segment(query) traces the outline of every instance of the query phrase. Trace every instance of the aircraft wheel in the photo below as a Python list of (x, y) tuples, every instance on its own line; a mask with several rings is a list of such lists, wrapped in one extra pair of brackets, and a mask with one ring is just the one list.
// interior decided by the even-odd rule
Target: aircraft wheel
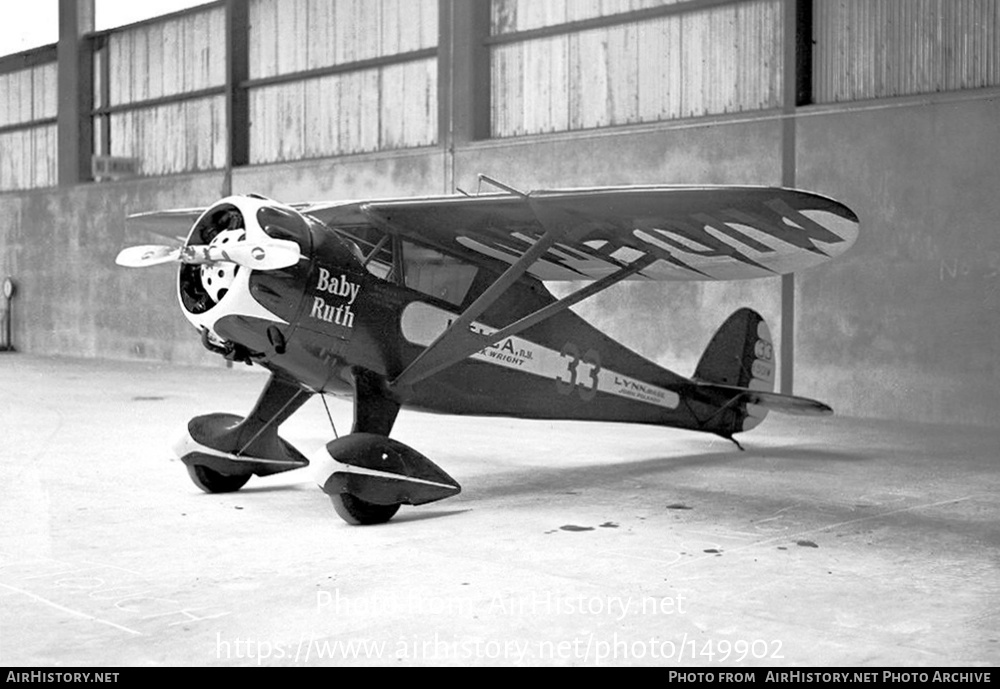
[(337, 514), (347, 523), (353, 525), (373, 525), (387, 522), (395, 515), (399, 508), (400, 504), (388, 505), (379, 505), (367, 502), (347, 493), (337, 493), (329, 496)]
[(201, 465), (187, 466), (190, 478), (201, 490), (207, 493), (223, 493), (236, 492), (248, 482), (250, 475), (225, 475)]

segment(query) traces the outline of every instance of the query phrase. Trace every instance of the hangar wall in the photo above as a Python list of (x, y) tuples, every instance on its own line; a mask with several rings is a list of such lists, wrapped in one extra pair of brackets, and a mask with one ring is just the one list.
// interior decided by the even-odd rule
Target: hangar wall
[[(169, 268), (135, 271), (118, 270), (113, 261), (119, 249), (137, 238), (125, 238), (124, 215), (159, 208), (196, 206), (217, 200), (222, 194), (223, 177), (220, 173), (171, 177), (169, 183), (154, 179), (0, 195), (0, 270), (17, 282), (17, 295), (13, 302), (13, 345), (21, 352), (44, 355), (205, 363), (211, 361), (189, 324), (180, 315), (175, 289), (175, 271)], [(137, 243), (161, 243), (153, 237), (139, 238)]]
[[(19, 281), (14, 318), (14, 342), (21, 351), (50, 355), (132, 358), (219, 365), (218, 358), (205, 352), (176, 306), (170, 267), (137, 273), (115, 269), (112, 258), (125, 241), (123, 217), (130, 212), (209, 203), (228, 192), (255, 192), (289, 201), (443, 193), (457, 187), (474, 191), (477, 173), (486, 173), (519, 188), (636, 183), (783, 183), (791, 158), (796, 185), (842, 199), (862, 216), (862, 239), (846, 257), (796, 277), (796, 393), (820, 397), (845, 415), (1000, 425), (1000, 196), (1000, 92), (996, 64), (984, 61), (981, 80), (956, 86), (966, 90), (894, 97), (913, 90), (892, 81), (899, 65), (880, 72), (878, 93), (858, 92), (856, 80), (817, 80), (816, 103), (801, 103), (787, 114), (771, 100), (761, 109), (745, 111), (722, 100), (718, 114), (699, 117), (665, 110), (667, 120), (610, 122), (615, 125), (567, 132), (532, 119), (537, 133), (489, 130), (482, 136), (456, 136), (435, 113), (438, 134), (419, 128), (404, 148), (301, 160), (301, 151), (281, 163), (279, 150), (262, 143), (266, 155), (221, 170), (217, 161), (207, 171), (54, 188), (54, 176), (25, 168), (17, 179), (39, 178), (41, 189), (0, 191), (0, 272)], [(777, 337), (782, 322), (781, 283), (778, 279), (732, 284), (623, 284), (580, 305), (578, 310), (612, 335), (663, 364), (689, 374), (715, 328), (731, 310), (746, 304), (763, 312)], [(302, 108), (281, 109), (296, 86), (260, 82), (249, 91), (285, 93), (258, 115), (287, 124)], [(130, 111), (106, 111), (113, 153), (123, 140), (114, 128)], [(51, 112), (17, 114), (38, 128), (50, 126)], [(501, 40), (493, 50), (509, 61), (517, 53)], [(22, 125), (11, 125), (6, 136), (22, 137)], [(200, 98), (220, 98), (215, 84)], [(330, 80), (339, 71), (335, 65), (319, 76)], [(530, 41), (553, 42), (543, 31)], [(151, 29), (137, 27), (128, 34), (134, 38)], [(258, 9), (271, 0), (253, 0)], [(212, 124), (212, 142), (221, 135)], [(528, 49), (522, 59), (538, 59)]]
[(861, 216), (862, 234), (847, 258), (799, 275), (797, 381), (803, 389), (820, 390), (834, 405), (860, 416), (1000, 425), (1000, 164), (1000, 91), (991, 90), (975, 95), (906, 99), (886, 103), (811, 109), (798, 119), (798, 180), (802, 187), (819, 189), (851, 205)]

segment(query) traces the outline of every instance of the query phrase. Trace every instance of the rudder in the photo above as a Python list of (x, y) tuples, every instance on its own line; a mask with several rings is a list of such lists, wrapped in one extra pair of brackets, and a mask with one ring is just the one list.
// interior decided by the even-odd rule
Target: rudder
[[(722, 325), (711, 339), (697, 366), (693, 377), (696, 382), (767, 392), (774, 391), (775, 374), (774, 348), (770, 330), (762, 316), (751, 308), (741, 308), (732, 314)], [(746, 404), (745, 416), (739, 430), (750, 430), (763, 421), (767, 414), (767, 409), (755, 404)]]

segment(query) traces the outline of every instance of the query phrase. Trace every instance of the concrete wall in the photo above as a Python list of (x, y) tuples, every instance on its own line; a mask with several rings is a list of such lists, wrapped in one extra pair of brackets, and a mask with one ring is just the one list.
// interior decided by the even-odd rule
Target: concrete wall
[[(829, 401), (844, 415), (1000, 425), (1000, 165), (1000, 92), (982, 91), (952, 96), (881, 102), (876, 106), (828, 106), (800, 109), (796, 124), (798, 185), (848, 202), (862, 217), (862, 237), (847, 257), (798, 276), (796, 392)], [(0, 272), (20, 280), (15, 318), (15, 345), (32, 353), (218, 363), (204, 352), (176, 305), (171, 268), (132, 272), (114, 267), (114, 255), (124, 243), (143, 243), (147, 238), (124, 237), (124, 215), (136, 211), (207, 204), (224, 193), (223, 175), (206, 174), (0, 195)], [(232, 189), (292, 201), (442, 193), (451, 183), (474, 192), (477, 173), (486, 173), (518, 188), (635, 183), (780, 183), (783, 127), (777, 113), (478, 143), (461, 146), (452, 154), (438, 148), (240, 169), (233, 174)], [(580, 305), (578, 310), (608, 332), (649, 357), (689, 375), (713, 331), (732, 310), (745, 303), (763, 312), (776, 336), (780, 327), (780, 282), (776, 279), (728, 284), (672, 283), (621, 285)]]
[(113, 263), (118, 250), (125, 244), (163, 243), (163, 239), (147, 234), (126, 239), (124, 221), (127, 214), (160, 208), (191, 207), (218, 199), (224, 186), (222, 174), (205, 174), (120, 183), (82, 186), (0, 195), (0, 273), (14, 278), (19, 288), (14, 304), (14, 345), (20, 352), (87, 357), (134, 358), (199, 363), (210, 361), (176, 304), (176, 270), (165, 266), (139, 272), (121, 269)]
[(446, 159), (441, 149), (435, 147), (406, 151), (390, 152), (293, 163), (281, 163), (235, 170), (233, 177), (233, 193), (258, 193), (287, 203), (339, 199), (358, 199), (450, 193), (446, 183)]
[(899, 100), (887, 106), (809, 110), (798, 122), (798, 178), (800, 186), (820, 189), (852, 206), (862, 219), (862, 236), (846, 260), (837, 261), (801, 275), (798, 332), (800, 382), (804, 388), (823, 389), (826, 399), (856, 415), (1000, 425), (1000, 91), (988, 91), (977, 97)]
[[(206, 206), (225, 195), (226, 183), (222, 173), (206, 173), (13, 193), (0, 194), (0, 279), (12, 275), (19, 287), (14, 303), (13, 342), (18, 351), (41, 354), (126, 359), (136, 358), (199, 364), (217, 364), (220, 359), (204, 350), (194, 330), (181, 313), (176, 296), (176, 268), (166, 266), (141, 270), (118, 269), (113, 260), (123, 246), (170, 241), (152, 234), (126, 234), (125, 217), (133, 213), (162, 209)], [(444, 193), (444, 161), (439, 148), (413, 152), (268, 166), (239, 171), (232, 181), (234, 193), (260, 193), (285, 201), (296, 201)]]

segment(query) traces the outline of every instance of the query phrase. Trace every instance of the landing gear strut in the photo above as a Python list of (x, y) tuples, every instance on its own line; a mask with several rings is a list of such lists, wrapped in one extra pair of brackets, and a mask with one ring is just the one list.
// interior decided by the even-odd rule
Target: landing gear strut
[[(368, 525), (388, 522), (402, 505), (421, 505), (460, 493), (460, 486), (446, 473), (417, 451), (388, 437), (401, 406), (388, 394), (384, 378), (362, 369), (353, 370), (355, 391), (355, 419), (352, 433), (329, 443), (314, 461), (319, 471), (316, 482), (329, 497), (337, 514), (351, 525)], [(303, 405), (312, 393), (293, 381), (273, 373), (256, 404), (246, 418), (228, 414), (212, 414), (196, 417), (189, 422), (187, 432), (175, 449), (195, 485), (207, 493), (235, 492), (244, 486), (252, 475), (265, 476), (308, 466), (311, 462), (277, 434), (278, 427)]]
[(228, 414), (211, 414), (193, 418), (188, 424), (186, 433), (175, 447), (176, 454), (187, 467), (190, 478), (200, 489), (208, 493), (234, 492), (243, 487), (252, 475), (265, 476), (308, 466), (308, 460), (291, 445), (278, 436), (277, 428), (309, 399), (311, 393), (295, 383), (272, 374), (253, 409), (246, 418)]

